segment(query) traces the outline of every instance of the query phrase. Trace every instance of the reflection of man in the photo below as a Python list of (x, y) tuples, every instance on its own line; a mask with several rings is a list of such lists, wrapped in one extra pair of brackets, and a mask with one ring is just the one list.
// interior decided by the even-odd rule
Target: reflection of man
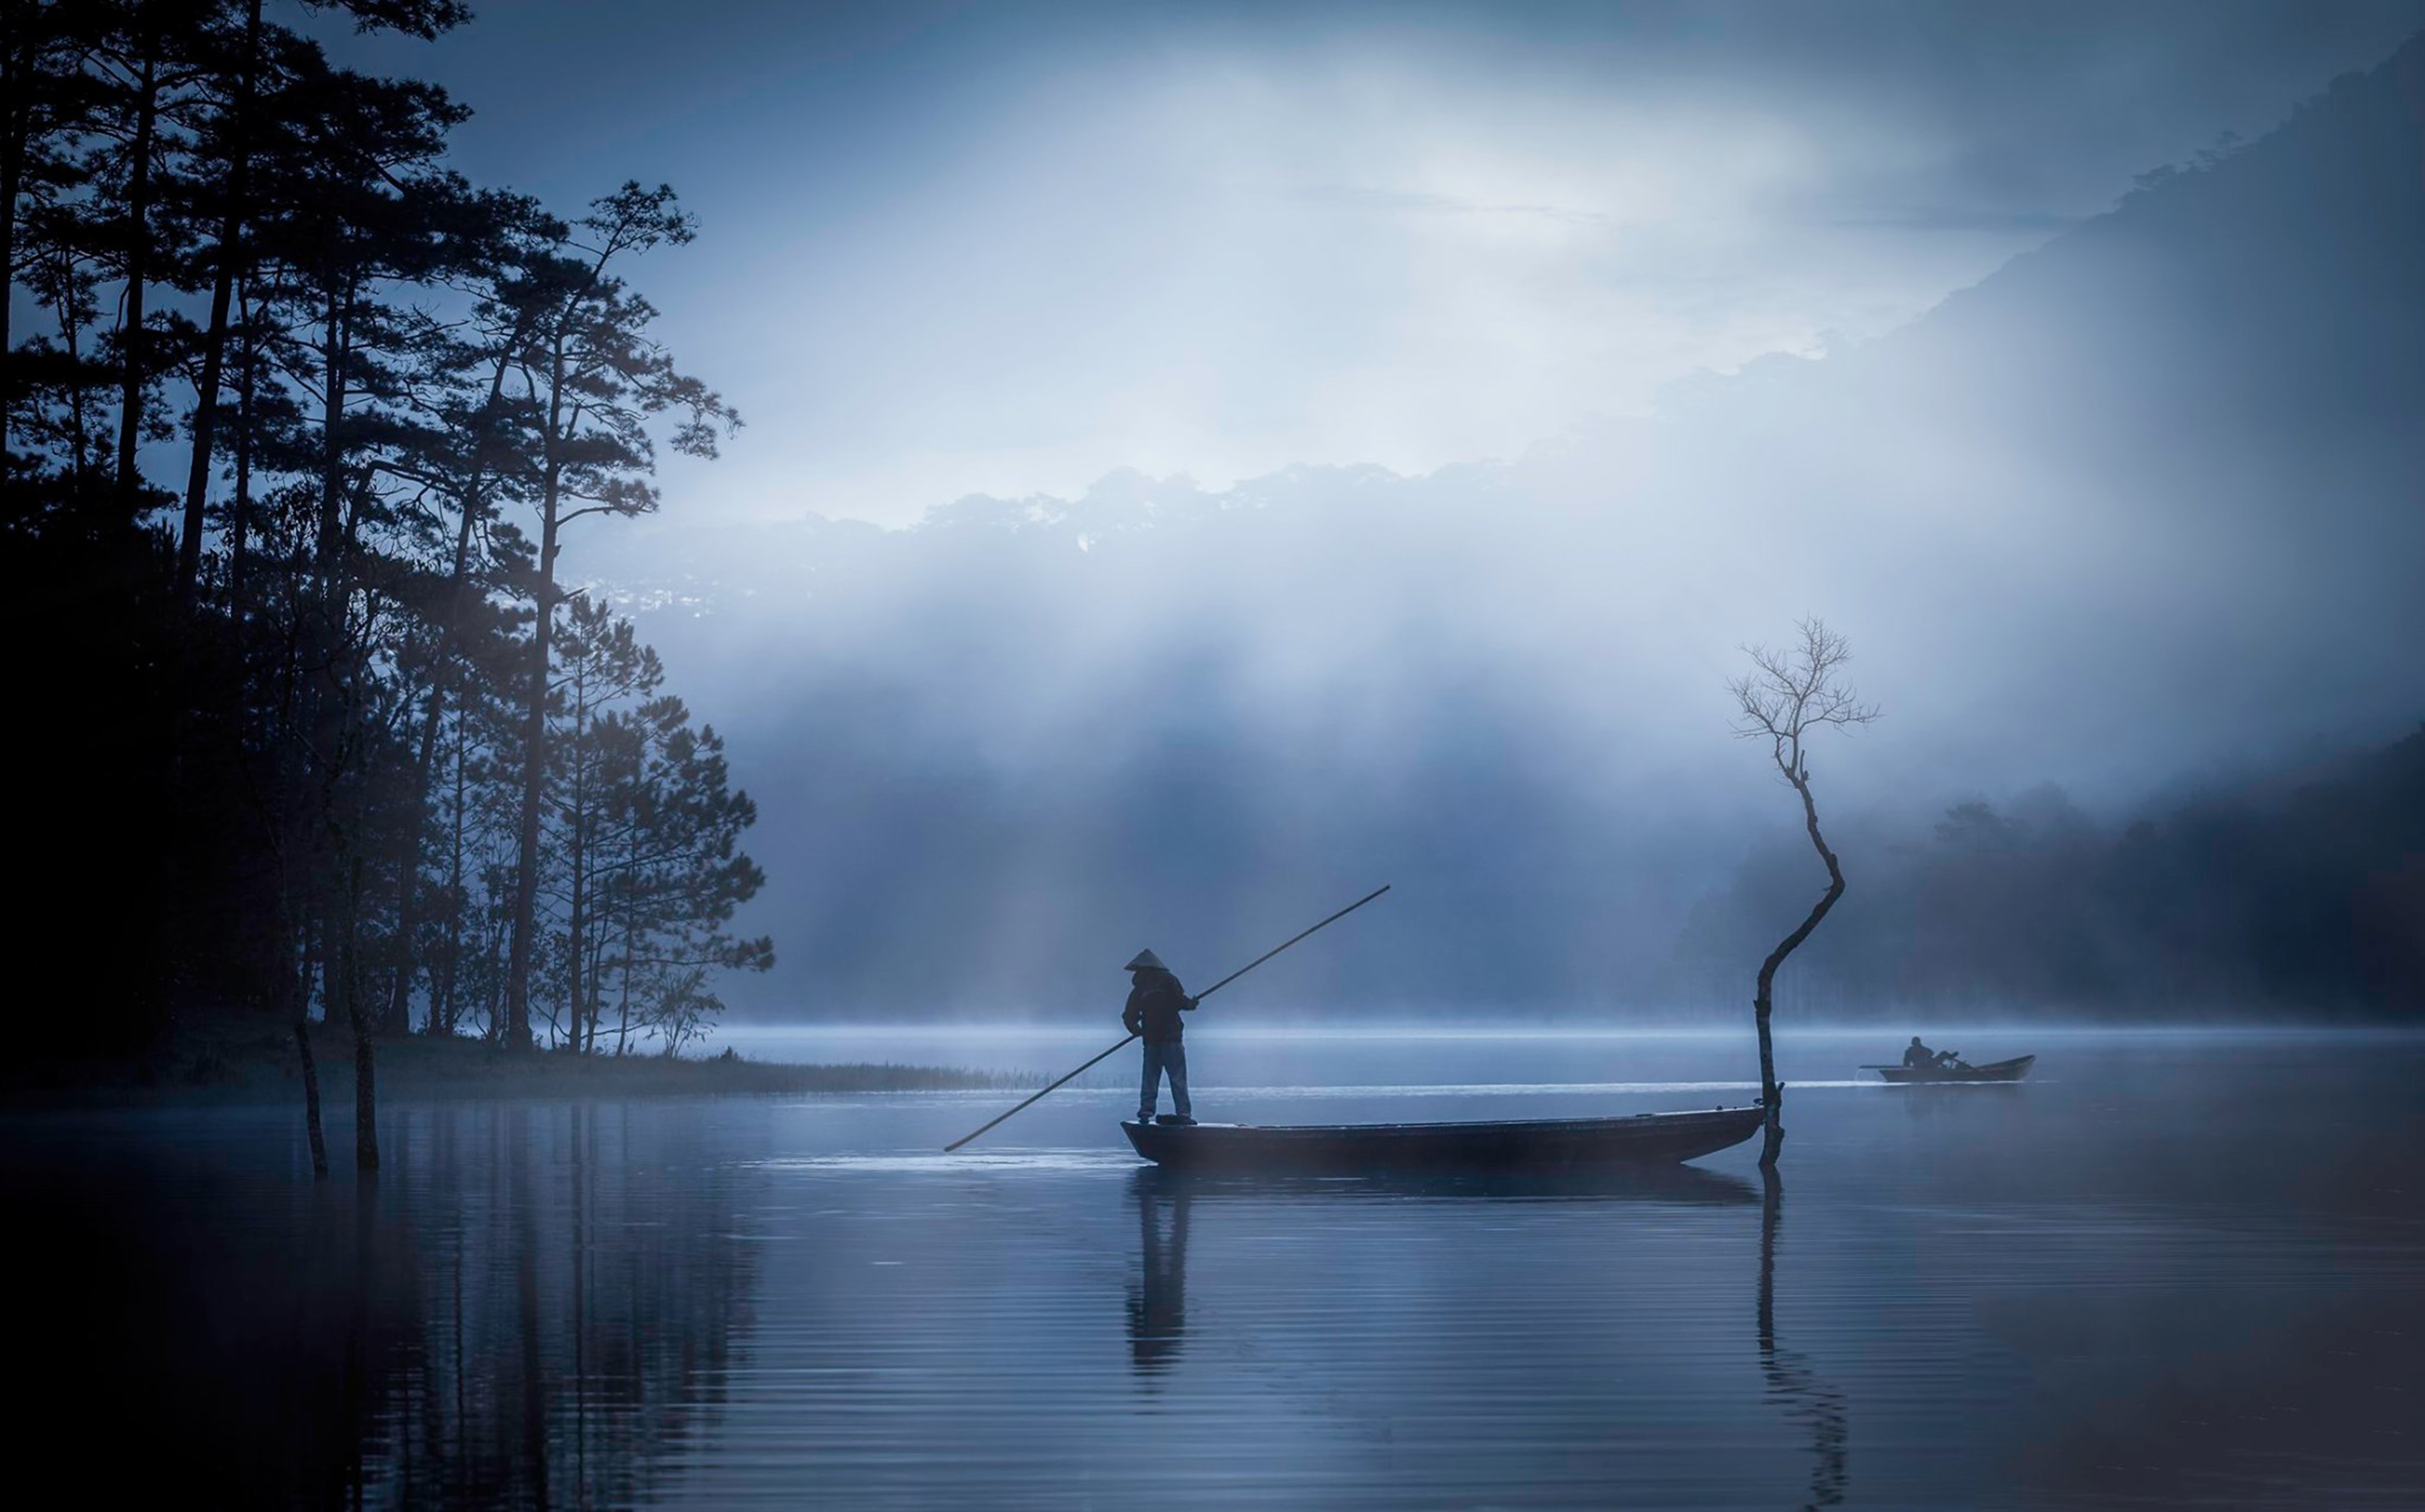
[(1180, 983), (1149, 948), (1142, 951), (1124, 968), (1132, 973), (1132, 988), (1121, 1016), (1125, 1029), (1144, 1041), (1143, 1072), (1137, 1122), (1154, 1122), (1160, 1082), (1167, 1072), (1174, 1107), (1174, 1115), (1162, 1121), (1183, 1125), (1193, 1123), (1180, 1014), (1196, 1006), (1196, 1000), (1186, 995)]
[[(1181, 1190), (1164, 1197), (1156, 1192), (1154, 1172), (1139, 1171), (1132, 1189), (1139, 1217), (1142, 1286), (1132, 1289), (1128, 1301), (1128, 1324), (1132, 1367), (1141, 1374), (1157, 1375), (1173, 1363), (1184, 1332), (1184, 1292), (1189, 1197)], [(1166, 1236), (1163, 1221), (1165, 1207), (1169, 1217)]]

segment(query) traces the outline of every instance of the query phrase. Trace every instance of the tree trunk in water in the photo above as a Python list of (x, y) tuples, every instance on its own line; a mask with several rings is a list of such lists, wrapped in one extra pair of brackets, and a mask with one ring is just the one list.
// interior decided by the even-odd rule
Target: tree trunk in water
[(1773, 1170), (1781, 1152), (1785, 1134), (1781, 1121), (1782, 1086), (1775, 1077), (1771, 1023), (1772, 1008), (1768, 972), (1764, 971), (1755, 1007), (1764, 1116), (1762, 1152), (1759, 1163), (1763, 1170)]
[(294, 1023), (294, 1032), (298, 1049), (305, 1096), (307, 1129), (315, 1180), (325, 1180), (328, 1175), (328, 1162), (323, 1132), (319, 1086), (306, 1021), (299, 1018)]
[(1760, 1167), (1770, 1170), (1776, 1165), (1785, 1137), (1780, 1118), (1784, 1088), (1775, 1077), (1771, 1029), (1774, 978), (1783, 963), (1811, 934), (1846, 890), (1838, 858), (1825, 843), (1821, 832), (1807, 769), (1788, 767), (1788, 779), (1800, 796), (1805, 810), (1806, 828), (1830, 877), (1829, 886), (1802, 924), (1771, 952), (1760, 967), (1755, 1002), (1755, 1016), (1759, 1040), (1765, 1117)]

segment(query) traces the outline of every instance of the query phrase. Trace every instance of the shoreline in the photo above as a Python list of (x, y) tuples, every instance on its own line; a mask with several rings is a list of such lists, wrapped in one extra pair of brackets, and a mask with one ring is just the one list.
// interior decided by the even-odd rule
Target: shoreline
[[(481, 1040), (412, 1037), (373, 1037), (377, 1093), (384, 1101), (625, 1099), (1031, 1089), (1042, 1081), (1028, 1075), (889, 1062), (798, 1063), (753, 1060), (731, 1052), (713, 1057), (583, 1054), (561, 1049), (512, 1054)], [(174, 1035), (145, 1052), (121, 1057), (38, 1063), (11, 1068), (0, 1085), (0, 1111), (166, 1106), (272, 1104), (304, 1099), (301, 1065), (291, 1026), (222, 1021)], [(334, 1111), (351, 1105), (356, 1040), (348, 1031), (315, 1022), (308, 1027), (322, 1100)]]

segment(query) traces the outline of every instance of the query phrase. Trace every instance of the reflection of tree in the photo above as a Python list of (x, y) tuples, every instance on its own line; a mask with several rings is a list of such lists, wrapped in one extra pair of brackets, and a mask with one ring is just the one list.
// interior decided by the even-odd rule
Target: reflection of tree
[(623, 1107), (516, 1107), (440, 1111), (439, 1193), (453, 1232), (422, 1247), (422, 1348), (410, 1368), (418, 1389), (391, 1406), (370, 1473), (403, 1500), (618, 1504), (648, 1499), (658, 1471), (720, 1400), (717, 1390), (753, 1276), (749, 1247), (736, 1239), (740, 1175), (690, 1146), (701, 1129)]
[(742, 1175), (692, 1145), (705, 1131), (624, 1109), (577, 1106), (450, 1108), (432, 1115), (412, 1180), (361, 1192), (334, 1370), (302, 1352), (286, 1363), (323, 1382), (312, 1391), (345, 1409), (308, 1421), (297, 1471), (326, 1491), (342, 1465), (343, 1494), (303, 1498), (361, 1504), (627, 1504), (650, 1499), (659, 1471), (720, 1403), (720, 1382), (755, 1275), (749, 1246), (736, 1239)]
[(1831, 1507), (1843, 1504), (1847, 1487), (1846, 1450), (1848, 1432), (1846, 1407), (1841, 1391), (1819, 1380), (1807, 1355), (1778, 1346), (1775, 1334), (1774, 1292), (1775, 1261), (1781, 1227), (1782, 1182), (1773, 1167), (1763, 1170), (1762, 1220), (1757, 1306), (1758, 1345), (1769, 1400), (1781, 1406), (1789, 1419), (1808, 1424), (1811, 1433), (1813, 1462), (1807, 1508)]
[(1158, 1375), (1174, 1362), (1185, 1329), (1185, 1270), (1190, 1196), (1183, 1183), (1159, 1183), (1152, 1171), (1140, 1171), (1132, 1181), (1132, 1193), (1140, 1226), (1140, 1279), (1132, 1280), (1128, 1296), (1128, 1326), (1132, 1369), (1148, 1378)]
[(393, 1159), (377, 1181), (295, 1188), (263, 1180), (249, 1150), (222, 1137), (42, 1154), (56, 1169), (0, 1158), (0, 1187), (24, 1231), (41, 1237), (16, 1256), (27, 1294), (46, 1299), (20, 1328), (25, 1402), (12, 1425), (61, 1468), (105, 1479), (120, 1500), (177, 1505), (620, 1504), (649, 1500), (657, 1470), (699, 1430), (756, 1279), (747, 1247), (734, 1240), (743, 1175), (708, 1160), (703, 1129), (606, 1109), (468, 1107), (391, 1111)]

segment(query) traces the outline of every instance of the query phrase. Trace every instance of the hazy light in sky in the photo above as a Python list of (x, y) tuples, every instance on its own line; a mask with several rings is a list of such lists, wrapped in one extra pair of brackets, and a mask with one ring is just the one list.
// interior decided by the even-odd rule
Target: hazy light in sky
[(575, 36), (554, 7), (492, 4), (468, 32), (430, 49), (379, 46), (378, 65), (431, 73), (480, 112), (460, 137), (467, 169), (570, 204), (628, 176), (672, 181), (704, 223), (700, 241), (643, 273), (675, 351), (742, 407), (751, 426), (713, 469), (668, 468), (668, 502), (701, 518), (846, 515), (900, 524), (962, 493), (1072, 495), (1118, 466), (1219, 486), (1299, 462), (1375, 462), (1405, 472), (1522, 451), (1584, 419), (1646, 412), (1674, 379), (1886, 332), (2228, 128), (2255, 136), (2339, 70), (2369, 65), (2425, 17), (2425, 5), (2385, 2), (2332, 8), (1845, 6), (1822, 14), (1727, 4), (1518, 8), (919, 8), (597, 7)]
[[(1793, 817), (1730, 733), (1722, 688), (1744, 640), (1774, 639), (1812, 610), (1854, 636), (1887, 725), (1823, 758), (1831, 809), (1867, 859), (1925, 840), (1948, 806), (1972, 800), (2084, 814), (2120, 833), (2160, 783), (2233, 782), (2317, 741), (2380, 742), (2414, 716), (2390, 649), (2413, 643), (2415, 352), (2414, 51), (2384, 66), (2425, 0), (2335, 7), (1706, 3), (1689, 5), (859, 9), (598, 6), (587, 27), (508, 3), (481, 19), (476, 43), (411, 53), (482, 114), (460, 134), (462, 170), (569, 208), (627, 178), (678, 185), (703, 234), (635, 272), (671, 348), (750, 420), (714, 467), (668, 466), (661, 519), (583, 537), (567, 578), (634, 616), (693, 706), (728, 736), (771, 879), (752, 916), (785, 941), (763, 1003), (946, 1007), (1075, 998), (1113, 940), (1191, 920), (1198, 957), (1249, 949), (1265, 902), (1406, 878), (1399, 941), (1341, 945), (1304, 991), (1374, 1001), (1599, 1002), (1740, 989), (1742, 941), (1694, 923)], [(2104, 212), (2149, 168), (2192, 157), (2227, 131), (2263, 139)], [(2272, 132), (2337, 72), (2372, 68)]]

